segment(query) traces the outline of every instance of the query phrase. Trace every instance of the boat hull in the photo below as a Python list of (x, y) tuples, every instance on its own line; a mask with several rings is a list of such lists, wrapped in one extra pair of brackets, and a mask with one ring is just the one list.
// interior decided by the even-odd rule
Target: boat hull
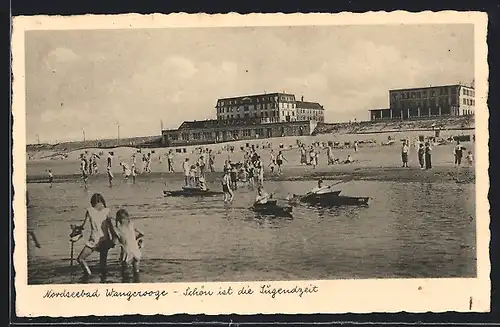
[(324, 194), (315, 194), (301, 198), (300, 197), (300, 202), (305, 203), (312, 205), (327, 206), (365, 206), (369, 205), (370, 197), (361, 197), (341, 196), (340, 191)]
[(252, 208), (253, 211), (259, 214), (280, 217), (291, 217), (292, 215), (293, 207), (289, 206), (281, 206), (276, 204), (276, 202), (269, 202), (271, 203), (263, 204), (254, 204)]
[(218, 196), (223, 195), (223, 192), (206, 190), (194, 189), (189, 189), (185, 188), (181, 190), (174, 190), (170, 191), (166, 190), (163, 191), (164, 196), (177, 197), (205, 197)]

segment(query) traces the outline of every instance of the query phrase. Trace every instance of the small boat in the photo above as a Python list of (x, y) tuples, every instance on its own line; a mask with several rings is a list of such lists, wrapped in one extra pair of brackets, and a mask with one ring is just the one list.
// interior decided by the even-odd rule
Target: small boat
[(359, 197), (345, 196), (339, 195), (341, 191), (335, 191), (333, 192), (318, 194), (313, 194), (301, 196), (294, 195), (291, 201), (305, 203), (313, 205), (326, 206), (346, 206), (350, 205), (357, 206), (368, 206), (370, 198), (368, 197)]
[(269, 200), (264, 204), (260, 204), (256, 203), (252, 206), (252, 210), (257, 213), (265, 215), (270, 215), (280, 217), (291, 217), (293, 209), (293, 207), (291, 206), (282, 206), (277, 204), (277, 200)]
[(185, 187), (183, 187), (182, 190), (173, 190), (171, 191), (167, 190), (163, 190), (163, 192), (164, 196), (179, 197), (183, 196), (186, 197), (201, 197), (206, 196), (206, 197), (223, 195), (224, 193), (219, 191), (203, 190), (199, 188)]

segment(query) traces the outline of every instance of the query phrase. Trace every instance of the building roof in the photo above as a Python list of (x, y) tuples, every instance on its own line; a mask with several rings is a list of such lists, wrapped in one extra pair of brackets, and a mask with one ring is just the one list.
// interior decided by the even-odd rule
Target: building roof
[(427, 89), (445, 87), (465, 87), (470, 89), (474, 89), (474, 87), (462, 84), (449, 84), (445, 85), (434, 85), (417, 87), (409, 88), (405, 88), (393, 89), (389, 90), (389, 92), (396, 91), (407, 91), (416, 90)]
[(237, 96), (221, 98), (217, 99), (220, 100), (229, 100), (238, 99), (249, 98), (251, 99), (259, 97), (268, 96), (281, 96), (279, 95), (290, 96), (295, 97), (295, 95), (293, 94), (277, 92), (273, 93), (266, 93), (249, 95)]
[(253, 118), (228, 119), (221, 120), (215, 119), (197, 121), (185, 121), (179, 126), (178, 130), (187, 129), (198, 129), (215, 127), (238, 126), (255, 125), (261, 123), (261, 118), (257, 118), (253, 117)]
[(323, 106), (320, 104), (316, 102), (298, 101), (296, 101), (296, 108), (299, 109), (315, 109), (324, 110)]

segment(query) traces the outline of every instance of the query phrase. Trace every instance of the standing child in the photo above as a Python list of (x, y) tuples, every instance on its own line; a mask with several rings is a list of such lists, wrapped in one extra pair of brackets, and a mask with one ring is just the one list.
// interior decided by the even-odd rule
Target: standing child
[(87, 221), (90, 223), (90, 234), (89, 238), (77, 259), (77, 261), (82, 267), (84, 274), (84, 278), (90, 277), (91, 271), (86, 261), (87, 257), (96, 251), (100, 253), (101, 283), (105, 281), (107, 273), (107, 269), (106, 265), (108, 252), (114, 245), (112, 241), (112, 217), (109, 210), (106, 206), (105, 200), (101, 194), (95, 192), (92, 196), (90, 201), (91, 205), (86, 211), (84, 220), (81, 226), (82, 231)]
[(144, 233), (135, 227), (129, 216), (128, 212), (124, 209), (119, 209), (116, 214), (116, 226), (114, 229), (114, 233), (121, 247), (120, 259), (122, 276), (123, 283), (127, 281), (127, 271), (131, 264), (132, 267), (135, 284), (139, 282), (139, 263), (142, 255), (140, 250)]
[(473, 156), (471, 151), (468, 151), (467, 158), (466, 156), (469, 167), (472, 167), (473, 166), (473, 162), (474, 162)]

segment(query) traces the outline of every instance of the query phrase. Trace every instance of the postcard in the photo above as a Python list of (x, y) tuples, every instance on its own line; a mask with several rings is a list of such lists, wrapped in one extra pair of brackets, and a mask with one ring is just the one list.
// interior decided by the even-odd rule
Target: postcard
[(486, 312), (490, 310), (488, 113), (487, 14), (479, 12), (392, 12), (321, 14), (190, 14), (46, 16), (14, 17), (12, 38), (13, 104), (14, 264), (17, 315), (25, 317), (117, 316), (127, 314), (275, 314), (406, 312)]

